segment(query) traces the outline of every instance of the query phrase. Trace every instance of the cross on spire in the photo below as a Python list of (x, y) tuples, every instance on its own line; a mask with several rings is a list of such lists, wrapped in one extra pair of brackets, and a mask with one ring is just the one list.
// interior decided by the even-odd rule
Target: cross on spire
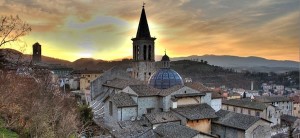
[(143, 9), (146, 3), (144, 2), (143, 3), (143, 7), (142, 5)]
[(166, 54), (166, 48), (164, 52), (165, 52), (165, 56)]

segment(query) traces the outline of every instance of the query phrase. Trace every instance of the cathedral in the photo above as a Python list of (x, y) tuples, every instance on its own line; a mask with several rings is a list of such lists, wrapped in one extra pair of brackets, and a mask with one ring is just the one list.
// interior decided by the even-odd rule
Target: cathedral
[[(219, 132), (219, 126), (213, 127), (212, 121), (218, 117), (216, 112), (221, 111), (222, 101), (222, 96), (212, 91), (204, 86), (200, 83), (184, 83), (180, 75), (174, 70), (170, 68), (170, 59), (166, 52), (160, 62), (155, 62), (155, 42), (156, 38), (151, 37), (146, 15), (145, 7), (143, 6), (136, 35), (136, 37), (131, 39), (133, 42), (133, 60), (131, 65), (127, 66), (127, 70), (122, 66), (116, 66), (105, 72), (91, 83), (90, 87), (91, 91), (90, 96), (91, 100), (90, 105), (93, 111), (95, 120), (98, 120), (110, 133), (114, 137), (195, 137), (215, 138), (223, 132)], [(156, 63), (160, 63), (161, 67), (157, 68)], [(257, 117), (252, 119), (257, 122)]]

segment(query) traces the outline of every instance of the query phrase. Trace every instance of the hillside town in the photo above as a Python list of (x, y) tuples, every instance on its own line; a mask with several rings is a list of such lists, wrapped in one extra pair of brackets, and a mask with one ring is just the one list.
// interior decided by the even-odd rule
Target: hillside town
[(49, 64), (42, 61), (42, 44), (36, 43), (32, 45), (33, 52), (31, 66), (7, 67), (5, 71), (1, 71), (0, 74), (6, 72), (19, 75), (25, 78), (33, 79), (38, 82), (40, 77), (32, 77), (32, 72), (47, 72), (50, 76), (49, 86), (62, 96), (66, 93), (70, 93), (79, 105), (87, 105), (92, 112), (92, 120), (98, 128), (101, 128), (101, 133), (94, 132), (91, 134), (86, 131), (80, 135), (80, 137), (131, 138), (135, 137), (148, 138), (160, 138), (164, 137), (173, 138), (230, 138), (234, 137), (243, 138), (263, 138), (300, 137), (300, 92), (299, 87), (287, 87), (283, 84), (277, 84), (271, 81), (261, 83), (258, 89), (254, 89), (254, 81), (248, 84), (250, 89), (226, 87), (226, 85), (218, 86), (207, 85), (202, 82), (192, 80), (193, 76), (184, 79), (178, 72), (171, 67), (172, 62), (170, 56), (166, 50), (160, 61), (155, 61), (155, 44), (156, 38), (151, 36), (149, 26), (147, 19), (145, 7), (143, 5), (135, 38), (132, 38), (132, 59), (130, 64), (115, 66), (107, 70), (98, 70), (84, 67), (80, 70), (63, 65), (57, 64)]

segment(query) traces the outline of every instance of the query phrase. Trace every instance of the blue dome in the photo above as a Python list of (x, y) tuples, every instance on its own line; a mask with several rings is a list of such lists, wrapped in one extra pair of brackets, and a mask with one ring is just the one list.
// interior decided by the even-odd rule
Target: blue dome
[(167, 89), (173, 86), (178, 85), (183, 85), (183, 81), (181, 77), (177, 72), (172, 69), (168, 68), (161, 68), (153, 74), (150, 78), (148, 82), (149, 85), (155, 88), (162, 89)]

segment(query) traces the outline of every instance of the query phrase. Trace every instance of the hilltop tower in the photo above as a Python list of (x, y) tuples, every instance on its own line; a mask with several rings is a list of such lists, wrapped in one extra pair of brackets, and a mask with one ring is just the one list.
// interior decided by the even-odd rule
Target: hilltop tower
[(34, 44), (33, 44), (32, 48), (33, 46), (33, 50), (32, 59), (33, 63), (37, 63), (41, 62), (41, 45), (37, 42)]
[(154, 42), (156, 38), (152, 37), (151, 37), (149, 29), (146, 15), (145, 10), (143, 5), (138, 28), (137, 32), (136, 37), (131, 39), (133, 42), (133, 69), (132, 76), (137, 79), (144, 81), (148, 81), (150, 77), (155, 71), (155, 52), (154, 54), (155, 48), (155, 44)]

